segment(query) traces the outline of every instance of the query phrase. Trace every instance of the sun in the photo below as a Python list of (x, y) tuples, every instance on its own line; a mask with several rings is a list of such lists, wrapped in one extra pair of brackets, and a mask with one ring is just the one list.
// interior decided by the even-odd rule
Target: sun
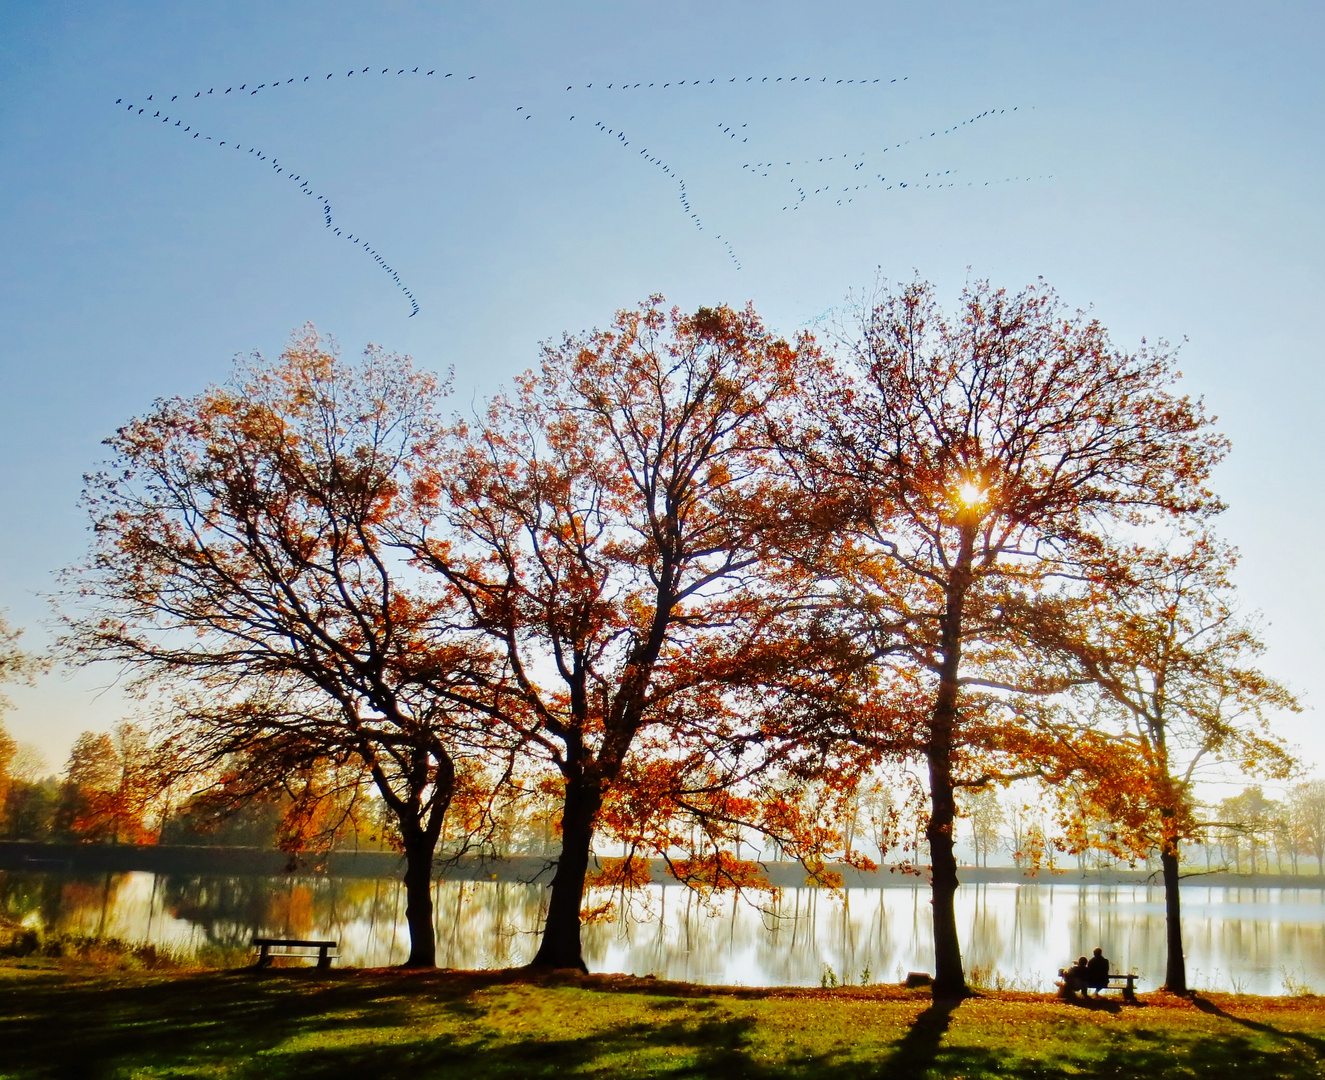
[(960, 500), (965, 506), (976, 506), (985, 501), (986, 492), (969, 481), (960, 486), (957, 493)]

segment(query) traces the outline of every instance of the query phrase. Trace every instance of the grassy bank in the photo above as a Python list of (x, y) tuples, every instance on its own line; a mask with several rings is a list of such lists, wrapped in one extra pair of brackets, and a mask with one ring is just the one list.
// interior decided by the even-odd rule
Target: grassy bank
[(290, 969), (218, 972), (103, 971), (51, 959), (0, 964), (0, 1077), (15, 1078), (350, 1077), (416, 1080), (432, 1077), (798, 1077), (834, 1080), (851, 1077), (1236, 1077), (1240, 1080), (1325, 1075), (1325, 999), (1203, 995), (1192, 1001), (1147, 994), (1139, 1006), (1067, 1004), (1045, 995), (993, 991), (951, 1007), (933, 1003), (926, 992), (887, 987), (833, 990), (754, 990), (706, 988), (619, 977), (525, 979), (517, 975)]

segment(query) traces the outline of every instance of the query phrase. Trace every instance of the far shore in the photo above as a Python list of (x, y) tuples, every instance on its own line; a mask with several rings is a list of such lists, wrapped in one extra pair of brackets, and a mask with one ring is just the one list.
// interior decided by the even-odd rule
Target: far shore
[[(403, 858), (394, 852), (344, 850), (294, 853), (241, 847), (94, 844), (0, 841), (0, 871), (89, 873), (144, 872), (168, 874), (305, 875), (367, 879), (400, 877), (404, 870)], [(1157, 870), (1107, 869), (987, 867), (962, 866), (958, 871), (962, 884), (1024, 884), (1123, 886), (1150, 885), (1162, 887)], [(437, 857), (433, 871), (438, 880), (549, 883), (556, 857), (527, 855), (487, 858), (466, 855), (458, 858)], [(1241, 874), (1225, 870), (1209, 872), (1192, 865), (1183, 869), (1185, 885), (1212, 887), (1325, 889), (1325, 878), (1314, 870), (1301, 874)], [(848, 888), (912, 887), (929, 882), (928, 867), (885, 867), (866, 872), (847, 865), (830, 866)], [(770, 887), (791, 888), (812, 884), (798, 862), (760, 862)], [(662, 860), (650, 860), (650, 880), (657, 885), (675, 882)]]

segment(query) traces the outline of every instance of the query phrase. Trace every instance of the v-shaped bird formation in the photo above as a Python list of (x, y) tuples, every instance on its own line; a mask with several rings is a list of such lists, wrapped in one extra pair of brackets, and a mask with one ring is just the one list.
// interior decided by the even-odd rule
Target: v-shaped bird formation
[[(704, 225), (691, 204), (685, 183), (668, 164), (646, 147), (638, 150), (638, 156), (643, 157), (648, 164), (657, 168), (665, 175), (678, 184), (678, 198), (687, 216), (699, 231), (704, 232)], [(613, 137), (624, 149), (632, 145), (623, 132), (610, 128), (603, 121), (595, 121), (592, 126), (601, 133)], [(730, 242), (720, 234), (714, 233), (715, 239), (722, 243), (729, 257), (738, 270), (742, 267)], [(576, 116), (572, 115), (569, 120), (574, 121)]]
[[(200, 130), (196, 122), (177, 114), (192, 101), (235, 101), (282, 91), (283, 96), (333, 81), (355, 80), (358, 85), (376, 78), (421, 78), (437, 83), (474, 81), (477, 77), (423, 66), (373, 68), (369, 66), (349, 70), (217, 85), (169, 95), (148, 94), (141, 103), (118, 97), (116, 104), (134, 116), (158, 122), (187, 140), (247, 156), (315, 202), (328, 234), (346, 240), (372, 259), (410, 303), (410, 318), (420, 311), (418, 300), (397, 271), (365, 237), (343, 226), (333, 213), (332, 202), (306, 175), (257, 145)], [(832, 199), (839, 207), (851, 204), (867, 190), (909, 191), (1028, 182), (1034, 178), (1017, 176), (989, 180), (955, 178), (953, 169), (931, 170), (904, 178), (892, 170), (885, 174), (886, 154), (958, 134), (996, 118), (1010, 118), (1026, 111), (1019, 106), (990, 108), (952, 124), (872, 149), (878, 163), (867, 171), (870, 153), (863, 149), (810, 157), (766, 155), (769, 160), (745, 161), (737, 172), (745, 176), (787, 184), (793, 192), (780, 206), (783, 211), (796, 211), (812, 199)], [(728, 76), (671, 80), (594, 82), (567, 85), (564, 92), (614, 95), (637, 92), (684, 93), (738, 89), (803, 91), (812, 89), (831, 90), (889, 89), (909, 82), (908, 77), (837, 78), (825, 75)], [(685, 180), (664, 153), (627, 135), (616, 120), (588, 120), (581, 111), (568, 115), (572, 125), (588, 127), (674, 183), (682, 211), (695, 229), (715, 239), (737, 270), (742, 265), (730, 238), (706, 225), (694, 203)], [(753, 134), (747, 121), (724, 119), (707, 129), (732, 148), (747, 146)], [(516, 119), (525, 123), (535, 116), (526, 105), (515, 108)]]
[[(783, 211), (796, 210), (810, 198), (821, 195), (836, 196), (837, 206), (852, 203), (856, 195), (869, 189), (872, 182), (886, 190), (914, 190), (963, 186), (968, 187), (989, 186), (1002, 183), (1030, 182), (1033, 177), (1007, 177), (1000, 180), (953, 180), (951, 169), (924, 173), (922, 177), (901, 178), (880, 173), (870, 174), (868, 179), (861, 180), (867, 159), (866, 150), (853, 154), (849, 152), (796, 160), (755, 162), (743, 164), (741, 168), (761, 178), (775, 177), (781, 170), (822, 167), (830, 171), (838, 171), (848, 163), (855, 180), (840, 187), (830, 180), (804, 182), (789, 174), (783, 178), (796, 191), (796, 197), (781, 207)], [(988, 118), (1018, 113), (1020, 106), (992, 108), (943, 129), (937, 129), (884, 147), (877, 153), (884, 154), (953, 134)], [(1052, 179), (1051, 174), (1038, 179)]]
[[(404, 295), (411, 305), (410, 318), (420, 310), (416, 297), (396, 271), (367, 239), (336, 224), (330, 201), (313, 187), (304, 175), (281, 163), (276, 157), (253, 145), (244, 146), (237, 140), (204, 133), (193, 124), (176, 117), (172, 126), (170, 114), (162, 115), (163, 110), (168, 110), (183, 97), (185, 106), (191, 100), (207, 97), (254, 96), (261, 92), (335, 79), (339, 72), (330, 72), (323, 77), (311, 75), (229, 85), (223, 90), (216, 86), (196, 90), (190, 99), (187, 93), (170, 95), (167, 102), (165, 95), (148, 94), (144, 105), (140, 106), (123, 98), (116, 99), (116, 105), (124, 105), (131, 114), (160, 122), (178, 133), (207, 144), (251, 155), (254, 160), (265, 163), (274, 174), (299, 185), (298, 190), (318, 203), (325, 227), (335, 236), (346, 240), (368, 255)], [(437, 69), (399, 68), (394, 73), (395, 77), (410, 75), (437, 76)], [(372, 68), (348, 70), (343, 78), (368, 74)], [(382, 68), (380, 76), (392, 75), (392, 69)], [(457, 78), (453, 72), (446, 72), (441, 79)], [(475, 75), (461, 76), (465, 81), (474, 80)]]

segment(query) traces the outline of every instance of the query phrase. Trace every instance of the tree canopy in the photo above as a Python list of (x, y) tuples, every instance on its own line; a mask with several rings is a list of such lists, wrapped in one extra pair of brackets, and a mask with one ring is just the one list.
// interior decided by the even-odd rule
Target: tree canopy
[(410, 964), (433, 964), (430, 877), (433, 852), (465, 758), (486, 735), (483, 719), (438, 691), (485, 668), (487, 657), (454, 632), (447, 597), (418, 579), (392, 538), (392, 525), (412, 512), (414, 465), (435, 457), (447, 430), (439, 412), (447, 387), (406, 360), (370, 347), (357, 365), (342, 361), (310, 328), (272, 362), (258, 357), (238, 364), (230, 381), (189, 399), (165, 399), (110, 438), (111, 461), (87, 480), (86, 504), (95, 537), (91, 557), (69, 579), (76, 596), (68, 645), (78, 657), (126, 664), (139, 673), (139, 689), (176, 695), (174, 742), (188, 768), (210, 772), (238, 796), (263, 790), (322, 760), (359, 763), (395, 816), (406, 852)]
[[(1040, 607), (1031, 623), (1031, 634), (1068, 666), (1081, 730), (1067, 736), (1072, 753), (1081, 754), (1076, 770), (1086, 804), (1117, 825), (1110, 842), (1116, 852), (1133, 855), (1159, 850), (1168, 904), (1167, 988), (1178, 994), (1187, 990), (1180, 926), (1179, 855), (1181, 842), (1200, 836), (1210, 825), (1200, 815), (1193, 786), (1202, 765), (1231, 764), (1241, 772), (1286, 779), (1295, 764), (1283, 743), (1270, 732), (1269, 717), (1301, 708), (1290, 692), (1255, 666), (1263, 648), (1252, 623), (1238, 614), (1231, 593), (1235, 552), (1203, 530), (1168, 536), (1160, 545), (1134, 546), (1103, 559), (1104, 571), (1088, 576), (1077, 593)], [(1081, 825), (1078, 812), (1068, 814), (1069, 836)]]
[(790, 635), (797, 584), (770, 541), (785, 515), (768, 433), (774, 420), (791, 405), (798, 376), (820, 359), (808, 341), (794, 345), (769, 333), (750, 309), (713, 308), (685, 316), (656, 299), (618, 315), (612, 327), (546, 347), (541, 369), (519, 378), (513, 398), (498, 397), (419, 484), (435, 491), (436, 513), (420, 527), (415, 550), (463, 598), (473, 628), (504, 661), (500, 683), (487, 686), (494, 714), (516, 729), (530, 752), (556, 768), (563, 786), (562, 843), (538, 962), (553, 967), (581, 966), (579, 921), (593, 836), (602, 829), (633, 853), (668, 856), (691, 845), (681, 821), (701, 822), (703, 860), (687, 859), (682, 870), (702, 880), (749, 881), (748, 872), (732, 861), (743, 827), (775, 834), (787, 852), (813, 860), (825, 838), (801, 827), (799, 808), (766, 785), (741, 785), (776, 758), (769, 706), (801, 666)]
[[(862, 806), (881, 860), (915, 805), (932, 875), (937, 994), (966, 992), (955, 915), (957, 818), (964, 804), (986, 860), (1002, 815), (991, 788), (1020, 778), (1052, 781), (1123, 830), (1117, 843), (1172, 856), (1197, 826), (1177, 750), (1280, 771), (1287, 760), (1264, 721), (1296, 702), (1252, 663), (1261, 646), (1229, 599), (1230, 554), (1208, 529), (1222, 505), (1207, 480), (1228, 447), (1199, 402), (1181, 395), (1168, 348), (1117, 349), (1097, 319), (1067, 309), (1043, 283), (1012, 294), (977, 281), (947, 315), (929, 284), (881, 289), (830, 347), (772, 334), (751, 308), (669, 309), (655, 296), (600, 329), (544, 346), (541, 365), (465, 421), (443, 415), (449, 383), (375, 347), (351, 364), (309, 328), (276, 359), (239, 361), (229, 382), (186, 399), (162, 400), (111, 438), (108, 465), (86, 479), (93, 550), (68, 579), (71, 655), (131, 667), (138, 688), (174, 703), (159, 736), (177, 771), (207, 778), (212, 809), (283, 790), (291, 844), (339, 825), (328, 805), (350, 813), (362, 785), (373, 785), (404, 848), (411, 965), (435, 962), (429, 875), (444, 827), (496, 835), (495, 815), (524, 803), (555, 816), (560, 844), (537, 965), (579, 967), (586, 890), (646, 882), (650, 856), (697, 889), (766, 884), (746, 850), (767, 840), (828, 884), (832, 859), (869, 863), (855, 848)], [(1016, 817), (1018, 860), (1046, 836)], [(887, 790), (882, 768), (917, 770), (911, 790)], [(86, 745), (89, 769), (116, 748)], [(622, 854), (593, 863), (604, 842)]]
[(836, 546), (819, 572), (831, 573), (841, 609), (853, 613), (856, 634), (886, 671), (880, 692), (909, 702), (897, 721), (907, 727), (912, 752), (926, 763), (931, 807), (926, 831), (932, 868), (937, 991), (955, 995), (965, 990), (952, 900), (958, 883), (954, 853), (955, 790), (1046, 765), (1057, 745), (1038, 700), (1058, 687), (1045, 681), (1022, 615), (1093, 564), (1114, 530), (1175, 518), (1204, 518), (1221, 507), (1205, 483), (1227, 446), (1198, 403), (1172, 392), (1176, 373), (1168, 352), (1147, 346), (1132, 354), (1114, 347), (1098, 320), (1067, 312), (1052, 291), (1039, 284), (1012, 295), (981, 281), (966, 288), (952, 316), (943, 314), (930, 284), (916, 283), (875, 296), (841, 344), (850, 361), (811, 381), (803, 423), (786, 442), (786, 460), (804, 484), (834, 502)]

